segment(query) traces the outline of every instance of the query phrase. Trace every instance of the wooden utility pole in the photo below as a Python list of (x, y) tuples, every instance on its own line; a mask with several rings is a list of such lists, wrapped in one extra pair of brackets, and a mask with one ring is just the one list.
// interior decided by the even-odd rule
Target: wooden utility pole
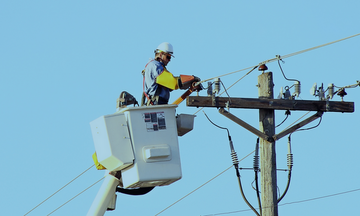
[[(219, 113), (240, 125), (260, 138), (260, 159), (261, 187), (261, 205), (262, 207), (261, 216), (278, 216), (277, 180), (276, 167), (276, 161), (275, 142), (285, 136), (294, 132), (300, 128), (322, 116), (323, 112), (354, 112), (354, 102), (319, 101), (307, 100), (295, 100), (273, 99), (273, 77), (271, 71), (258, 76), (258, 98), (245, 98), (223, 97), (213, 97), (191, 96), (187, 97), (187, 106), (200, 107), (213, 107), (220, 108)], [(279, 133), (275, 134), (274, 110), (290, 110), (317, 111), (317, 113)], [(259, 122), (260, 128), (259, 130), (240, 119), (224, 109), (225, 107), (230, 108), (238, 108), (259, 109)]]
[[(268, 141), (262, 138), (260, 140), (260, 159), (261, 181), (261, 189), (262, 211), (262, 215), (267, 216), (278, 216), (277, 188), (276, 158), (275, 145), (275, 141), (273, 140)], [(274, 109), (259, 109), (259, 119), (260, 131), (264, 133), (267, 137), (273, 137), (275, 134)], [(272, 72), (267, 72), (269, 73), (264, 73), (258, 76), (258, 86), (259, 98), (273, 99), (273, 79)]]

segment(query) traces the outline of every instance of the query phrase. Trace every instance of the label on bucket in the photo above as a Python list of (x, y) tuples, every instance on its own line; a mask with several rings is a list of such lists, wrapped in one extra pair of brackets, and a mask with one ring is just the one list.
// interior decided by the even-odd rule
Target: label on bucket
[(150, 132), (162, 130), (165, 130), (166, 128), (165, 116), (164, 112), (150, 112), (148, 113), (143, 113), (143, 118), (146, 125), (147, 131)]

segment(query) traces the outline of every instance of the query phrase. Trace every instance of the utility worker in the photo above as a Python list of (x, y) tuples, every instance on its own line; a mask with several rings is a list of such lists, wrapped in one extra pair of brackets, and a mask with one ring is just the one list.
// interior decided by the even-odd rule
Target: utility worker
[[(199, 82), (200, 80), (198, 77), (186, 75), (180, 75), (179, 77), (175, 77), (165, 68), (168, 64), (173, 56), (173, 47), (170, 43), (164, 42), (159, 45), (155, 51), (155, 58), (150, 60), (146, 65), (144, 70), (142, 72), (144, 78), (143, 83), (143, 90), (142, 105), (153, 105), (167, 104), (169, 100), (170, 96), (170, 91), (177, 89), (187, 89), (195, 82)], [(147, 103), (145, 104), (145, 98), (147, 99)]]

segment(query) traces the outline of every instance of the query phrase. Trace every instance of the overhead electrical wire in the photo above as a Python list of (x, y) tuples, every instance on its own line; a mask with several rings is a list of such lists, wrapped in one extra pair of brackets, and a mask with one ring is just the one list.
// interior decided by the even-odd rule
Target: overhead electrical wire
[[(319, 126), (322, 121), (322, 116), (320, 116), (320, 119), (318, 124), (312, 127), (303, 129), (298, 129), (295, 131), (291, 133), (293, 133), (299, 131), (308, 130), (313, 129)], [(279, 133), (281, 133), (289, 128), (297, 122), (303, 118), (311, 112), (309, 111), (302, 116), (287, 127), (282, 131)]]
[(277, 127), (281, 126), (288, 118), (290, 114), (291, 116), (291, 114), (290, 110), (286, 110), (285, 113), (286, 117), (285, 118), (281, 123), (276, 126)]
[[(284, 59), (297, 55), (307, 52), (323, 47), (339, 42), (355, 37), (360, 35), (360, 33), (354, 35), (337, 40), (327, 43), (317, 46), (299, 51), (282, 56), (278, 55), (276, 55), (276, 57), (262, 62), (257, 65), (256, 65), (242, 69), (228, 73), (214, 77), (203, 80), (197, 83), (198, 85), (205, 82), (218, 78), (226, 76), (243, 71), (251, 69), (250, 71), (246, 73), (246, 74), (236, 81), (230, 86), (226, 89), (228, 90), (236, 84), (246, 76), (248, 75), (259, 66), (263, 64), (266, 64), (275, 61), (283, 60)], [(196, 114), (204, 108), (202, 107), (203, 108), (199, 108), (199, 110), (194, 113), (194, 115)], [(223, 91), (219, 96), (223, 94), (226, 91)]]
[(260, 215), (262, 215), (262, 207), (261, 203), (260, 192), (258, 182), (258, 174), (260, 170), (259, 165), (259, 138), (257, 138), (257, 143), (256, 141), (255, 149), (254, 162), (253, 167), (255, 175), (255, 180), (256, 192), (259, 208)]
[[(204, 80), (200, 82), (199, 83), (199, 84), (213, 79), (218, 78), (243, 71), (248, 69), (252, 69), (251, 70), (234, 83), (230, 86), (227, 90), (229, 89), (249, 74), (259, 66), (263, 64), (269, 63), (274, 61), (278, 61), (281, 70), (285, 79), (290, 80), (288, 79), (287, 79), (282, 69), (279, 61), (296, 55), (310, 51), (316, 49), (326, 46), (345, 40), (355, 37), (360, 35), (360, 33), (354, 35), (334, 41), (317, 46), (307, 49), (296, 52), (286, 55), (283, 56), (277, 55), (276, 58), (270, 59), (266, 61), (262, 62), (255, 66), (239, 70), (229, 73), (225, 74), (215, 77)], [(288, 129), (288, 128), (294, 124), (309, 113), (311, 112), (309, 111), (304, 115), (296, 121), (286, 128), (284, 130)], [(287, 191), (291, 176), (291, 172), (289, 172), (289, 175), (287, 187), (283, 195), (285, 195), (286, 191)], [(194, 115), (201, 111), (204, 107), (198, 109), (198, 111), (194, 113)], [(279, 126), (287, 119), (288, 115), (282, 123), (277, 126)], [(219, 96), (223, 94), (226, 91), (223, 91)], [(281, 195), (281, 199), (278, 200), (279, 203), (283, 196), (282, 197)], [(319, 123), (316, 127), (320, 124), (321, 120), (321, 118)], [(300, 82), (298, 80), (294, 80), (292, 81), (296, 81)]]
[(245, 75), (245, 76), (249, 74), (251, 72), (260, 65), (256, 65), (254, 66), (238, 70), (228, 73), (224, 74), (214, 77), (203, 80), (199, 82), (198, 83), (200, 84), (214, 79), (230, 75), (236, 73), (247, 70), (251, 69), (251, 71), (246, 74)]
[[(218, 174), (206, 182), (195, 189), (179, 199), (161, 211), (154, 216), (156, 216), (162, 213), (179, 202), (193, 193), (201, 188), (215, 179), (233, 167), (233, 165), (231, 165), (231, 166), (227, 168), (223, 171)], [(238, 161), (240, 162), (255, 152), (255, 150), (251, 152), (247, 155)]]
[(295, 79), (290, 79), (286, 77), (281, 66), (280, 61), (281, 60), (283, 59), (278, 59), (278, 64), (281, 71), (285, 79), (289, 81), (294, 81), (301, 82), (299, 80)]
[(61, 208), (62, 207), (74, 199), (78, 196), (80, 195), (95, 185), (101, 181), (105, 178), (105, 176), (103, 177), (88, 187), (73, 197), (69, 200), (64, 203), (54, 210), (47, 215), (48, 216), (50, 215)]
[[(227, 90), (229, 90), (231, 88), (245, 77), (250, 74), (253, 70), (254, 70), (259, 66), (256, 66), (254, 67), (239, 79), (236, 81), (222, 92), (218, 95), (220, 96), (224, 93), (226, 92), (227, 94)], [(203, 108), (199, 108), (198, 111), (196, 111), (193, 115), (197, 114), (199, 112), (204, 108), (202, 107)], [(244, 69), (243, 70), (249, 69), (252, 67)], [(212, 79), (207, 79), (210, 80)], [(240, 71), (242, 71), (241, 69)]]
[(312, 111), (309, 111), (302, 116), (287, 127), (282, 131), (280, 133), (286, 130), (296, 123), (297, 122), (303, 118), (311, 112)]
[(313, 129), (317, 127), (321, 124), (322, 120), (322, 116), (320, 116), (318, 124), (312, 127), (302, 129), (298, 129), (294, 132), (300, 131), (309, 130)]
[(349, 88), (354, 88), (358, 86), (360, 86), (360, 80), (358, 80), (356, 84), (348, 85), (343, 87), (339, 87), (334, 85), (334, 87), (342, 89)]
[(318, 124), (312, 127), (307, 128), (303, 129), (298, 129), (291, 133), (290, 134), (288, 137), (288, 153), (287, 158), (288, 172), (289, 170), (288, 176), (288, 180), (285, 191), (283, 193), (279, 199), (277, 200), (278, 204), (283, 198), (287, 192), (288, 191), (291, 179), (292, 170), (293, 162), (293, 155), (291, 151), (291, 135), (296, 132), (299, 131), (301, 131), (313, 129), (319, 126), (322, 120), (322, 116), (321, 116), (319, 121)]
[(78, 178), (89, 170), (96, 165), (94, 165), (94, 164), (88, 168), (84, 171), (69, 182), (62, 187), (47, 198), (32, 209), (25, 214), (24, 216), (28, 215), (31, 212), (37, 208), (52, 197), (53, 196), (59, 192), (67, 186)]
[[(241, 181), (240, 177), (239, 168), (238, 166), (239, 162), (237, 158), (237, 155), (234, 149), (233, 143), (228, 129), (224, 127), (222, 127), (216, 124), (212, 121), (210, 119), (206, 114), (204, 111), (205, 117), (215, 126), (221, 129), (223, 129), (227, 130), (230, 146), (231, 154), (234, 167), (236, 171), (236, 175), (238, 180), (240, 191), (243, 198), (247, 205), (253, 210), (256, 215), (260, 216), (261, 214), (261, 213), (259, 214), (256, 210), (250, 203), (247, 199), (245, 195), (243, 190)], [(257, 182), (257, 175), (255, 177)], [(255, 152), (257, 152), (257, 149), (255, 149)], [(256, 175), (258, 173), (255, 171)], [(259, 203), (260, 207), (261, 205), (259, 201)], [(257, 183), (256, 181), (256, 185), (258, 186)], [(258, 187), (257, 188), (257, 193), (258, 191)], [(260, 208), (260, 213), (261, 211), (261, 207)], [(260, 201), (260, 199), (258, 200)], [(258, 194), (259, 196), (259, 193)]]
[(231, 97), (230, 97), (224, 84), (222, 81), (220, 81), (224, 89), (224, 91), (227, 95), (229, 99), (230, 105), (231, 103)]
[(226, 130), (230, 141), (231, 141), (231, 138), (228, 128), (222, 127), (214, 123), (207, 115), (203, 110), (203, 112), (204, 114), (209, 121), (211, 123), (215, 126), (221, 129), (225, 129)]
[[(319, 126), (322, 120), (322, 116), (321, 116), (319, 121), (318, 124), (312, 127), (307, 128), (303, 129), (298, 129), (291, 133), (290, 134), (288, 137), (288, 153), (287, 157), (288, 169), (288, 179), (285, 191), (283, 193), (277, 201), (279, 203), (283, 198), (286, 194), (289, 188), (290, 183), (291, 179), (292, 170), (293, 162), (293, 155), (291, 151), (291, 135), (296, 132), (299, 131), (308, 130), (313, 129)], [(302, 118), (301, 116), (300, 120)], [(304, 117), (306, 114), (303, 116)]]
[(290, 184), (292, 171), (293, 163), (293, 156), (291, 148), (291, 133), (288, 137), (288, 151), (287, 158), (288, 174), (288, 179), (286, 187), (282, 195), (277, 200), (278, 203), (283, 199), (287, 192), (289, 188)]
[(337, 40), (327, 43), (317, 46), (303, 50), (289, 54), (283, 56), (277, 56), (276, 58), (270, 59), (262, 63), (264, 64), (278, 60), (279, 58), (280, 57), (280, 59), (284, 59), (287, 58), (304, 53), (310, 51), (323, 47), (339, 42), (355, 37), (360, 35), (360, 33), (347, 37)]
[(253, 68), (254, 69), (259, 66), (263, 64), (266, 64), (271, 62), (280, 60), (284, 59), (297, 55), (310, 51), (323, 47), (336, 43), (342, 41), (355, 37), (360, 35), (360, 33), (347, 37), (337, 40), (327, 43), (310, 48), (299, 51), (282, 56), (278, 55), (276, 57), (262, 62), (257, 65), (250, 67), (242, 69), (228, 73), (215, 77), (203, 80), (199, 82), (199, 84), (204, 82), (212, 80), (216, 78), (218, 78), (236, 73)]
[[(360, 188), (352, 190), (351, 190), (338, 193), (328, 195), (312, 198), (307, 199), (303, 200), (296, 201), (280, 204), (278, 206), (290, 205), (299, 203), (312, 201), (322, 199), (331, 197), (341, 195), (358, 191), (360, 191)], [(212, 214), (202, 215), (205, 216), (213, 216), (222, 215), (238, 213), (242, 212), (251, 211), (251, 209), (243, 209), (245, 210), (240, 210), (236, 211), (226, 212)]]

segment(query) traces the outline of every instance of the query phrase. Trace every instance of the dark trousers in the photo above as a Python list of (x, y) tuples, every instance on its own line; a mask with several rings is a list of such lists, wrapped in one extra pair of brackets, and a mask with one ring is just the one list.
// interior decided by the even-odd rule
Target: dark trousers
[(165, 99), (160, 97), (156, 97), (153, 99), (156, 99), (152, 101), (153, 103), (153, 105), (157, 105), (168, 104), (168, 100)]

